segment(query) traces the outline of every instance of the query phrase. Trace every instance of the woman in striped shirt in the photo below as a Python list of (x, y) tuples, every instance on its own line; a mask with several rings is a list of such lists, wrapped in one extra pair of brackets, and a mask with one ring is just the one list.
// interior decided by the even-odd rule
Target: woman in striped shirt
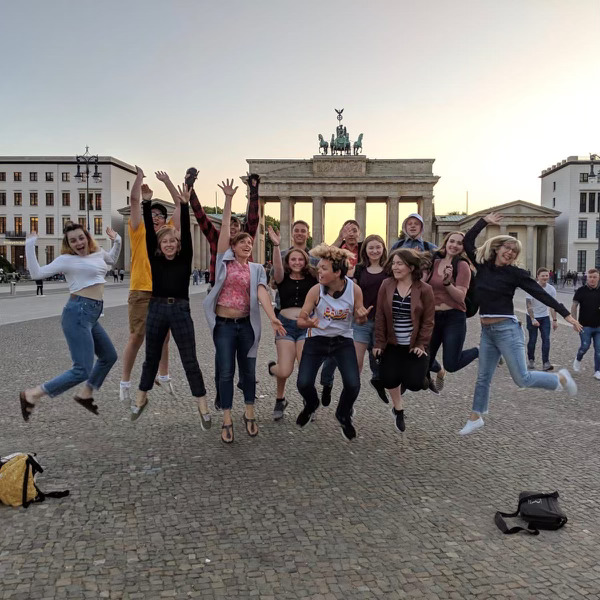
[(431, 286), (421, 280), (424, 261), (423, 254), (411, 249), (402, 248), (391, 252), (384, 269), (392, 276), (381, 284), (378, 295), (375, 325), (375, 345), (373, 353), (381, 361), (380, 378), (385, 388), (390, 390), (396, 427), (401, 432), (405, 430), (403, 403), (401, 392), (402, 388), (416, 391), (427, 388), (429, 384), (427, 376), (429, 361), (426, 350), (432, 334), (435, 314), (435, 301)]

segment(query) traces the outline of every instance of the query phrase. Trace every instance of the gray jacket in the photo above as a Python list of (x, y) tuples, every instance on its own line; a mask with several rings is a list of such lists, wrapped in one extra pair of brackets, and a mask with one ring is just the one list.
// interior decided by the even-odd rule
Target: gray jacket
[[(257, 292), (259, 285), (263, 285), (266, 290), (267, 286), (266, 274), (262, 265), (258, 263), (249, 262), (250, 274), (250, 322), (254, 332), (254, 342), (247, 356), (254, 359), (257, 355), (257, 350), (261, 335), (261, 318)], [(235, 259), (232, 249), (228, 249), (225, 253), (217, 254), (215, 274), (215, 283), (211, 291), (204, 300), (203, 305), (205, 312), (206, 319), (213, 335), (216, 322), (216, 309), (219, 296), (226, 278), (226, 263)]]

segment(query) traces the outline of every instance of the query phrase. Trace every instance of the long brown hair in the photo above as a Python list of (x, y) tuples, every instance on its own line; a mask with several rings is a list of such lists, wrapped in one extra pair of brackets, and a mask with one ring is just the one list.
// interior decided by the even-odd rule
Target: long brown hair
[(411, 273), (412, 280), (416, 281), (421, 279), (423, 270), (427, 268), (430, 264), (430, 260), (421, 252), (414, 249), (404, 248), (400, 248), (391, 252), (386, 262), (384, 269), (387, 274), (391, 277), (393, 277), (392, 266), (393, 259), (397, 256), (405, 264), (409, 267), (414, 267)]
[(316, 277), (316, 272), (314, 268), (310, 263), (310, 259), (308, 254), (304, 250), (296, 248), (291, 248), (285, 255), (283, 258), (283, 267), (285, 273), (291, 273), (291, 269), (289, 265), (289, 258), (293, 252), (301, 253), (305, 261), (305, 265), (301, 272), (304, 277), (309, 276)]
[(63, 230), (63, 239), (61, 245), (61, 254), (65, 254), (78, 255), (70, 246), (68, 240), (68, 233), (80, 229), (82, 230), (86, 237), (88, 242), (88, 251), (90, 254), (99, 251), (99, 246), (82, 224), (71, 221), (67, 221)]
[(367, 236), (362, 243), (361, 248), (359, 255), (359, 262), (357, 266), (360, 266), (366, 268), (370, 266), (370, 260), (367, 254), (367, 246), (371, 241), (375, 241), (380, 243), (383, 247), (383, 251), (381, 256), (379, 260), (379, 265), (383, 267), (385, 265), (387, 257), (387, 251), (385, 243), (381, 236), (374, 234)]

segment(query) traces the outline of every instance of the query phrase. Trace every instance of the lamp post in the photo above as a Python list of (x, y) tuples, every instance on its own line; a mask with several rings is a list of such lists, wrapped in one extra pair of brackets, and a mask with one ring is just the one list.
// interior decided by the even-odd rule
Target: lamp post
[[(594, 173), (594, 161), (600, 160), (600, 156), (596, 154), (590, 154), (590, 159), (591, 163), (590, 168), (590, 173), (588, 177), (588, 182), (595, 185), (599, 177), (600, 179), (600, 172), (598, 176)], [(596, 229), (596, 233), (598, 237), (598, 246), (595, 255), (595, 268), (600, 269), (600, 225), (597, 225)], [(599, 216), (599, 224), (600, 222), (600, 192), (598, 192), (596, 196), (597, 205)]]
[[(77, 162), (77, 172), (75, 176), (80, 183), (85, 176), (86, 186), (86, 194), (85, 198), (87, 211), (87, 230), (90, 231), (90, 211), (89, 186), (90, 164), (94, 164), (94, 172), (92, 176), (96, 183), (101, 181), (101, 173), (98, 172), (98, 163), (99, 159), (98, 155), (91, 155), (89, 152), (89, 146), (86, 146), (86, 152), (82, 155), (78, 155), (75, 157)], [(85, 165), (85, 172), (81, 173), (81, 164)]]

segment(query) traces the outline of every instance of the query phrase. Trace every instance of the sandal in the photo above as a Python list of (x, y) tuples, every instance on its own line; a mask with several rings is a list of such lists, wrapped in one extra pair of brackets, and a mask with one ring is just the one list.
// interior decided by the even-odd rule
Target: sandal
[[(258, 427), (255, 418), (248, 418), (244, 413), (243, 418), (243, 420), (246, 427), (247, 434), (251, 437), (256, 437), (258, 434)], [(255, 433), (251, 433), (251, 429), (255, 426), (256, 427), (256, 431)]]
[(29, 419), (35, 407), (35, 404), (28, 402), (26, 398), (25, 391), (19, 393), (19, 396), (22, 416), (26, 423)]
[(98, 416), (98, 408), (94, 401), (93, 397), (87, 398), (82, 398), (76, 395), (73, 398), (76, 402), (85, 408), (89, 411)]
[(222, 434), (221, 437), (221, 441), (224, 443), (228, 444), (232, 444), (234, 440), (233, 429), (233, 423), (229, 424), (230, 425), (223, 424), (221, 429), (226, 431), (225, 432), (225, 439)]

